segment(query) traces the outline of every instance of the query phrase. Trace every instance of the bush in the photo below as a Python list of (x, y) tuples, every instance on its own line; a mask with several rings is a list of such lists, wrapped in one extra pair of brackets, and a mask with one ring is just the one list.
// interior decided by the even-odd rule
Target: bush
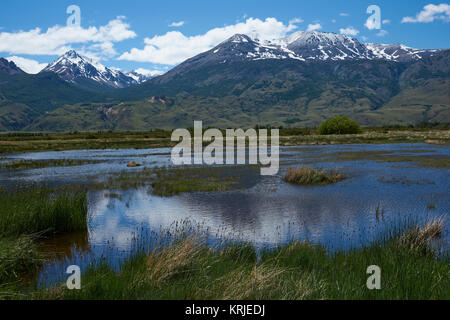
[(324, 121), (319, 128), (319, 134), (323, 135), (338, 134), (356, 134), (362, 132), (360, 125), (356, 121), (352, 120), (345, 116), (340, 117), (335, 117), (331, 119)]

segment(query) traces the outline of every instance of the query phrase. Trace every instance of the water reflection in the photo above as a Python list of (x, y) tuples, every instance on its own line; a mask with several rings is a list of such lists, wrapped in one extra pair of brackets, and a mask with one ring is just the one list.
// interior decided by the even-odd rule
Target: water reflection
[[(161, 198), (148, 193), (148, 188), (125, 190), (102, 190), (89, 192), (89, 213), (92, 217), (88, 235), (67, 236), (44, 244), (46, 252), (61, 252), (57, 261), (47, 263), (40, 276), (42, 282), (63, 278), (65, 268), (71, 264), (86, 265), (102, 257), (116, 265), (134, 249), (136, 236), (153, 237), (161, 230), (171, 227), (175, 221), (187, 220), (200, 224), (215, 237), (253, 242), (256, 246), (274, 246), (295, 239), (305, 239), (326, 245), (329, 250), (347, 249), (360, 246), (377, 238), (386, 228), (409, 219), (424, 221), (429, 217), (446, 216), (450, 207), (450, 173), (448, 169), (414, 167), (400, 163), (379, 162), (367, 160), (333, 162), (326, 158), (338, 152), (371, 151), (383, 151), (406, 155), (411, 154), (450, 155), (449, 147), (420, 144), (393, 144), (389, 145), (352, 145), (281, 148), (281, 172), (275, 177), (259, 177), (243, 189), (224, 192), (182, 194), (169, 198)], [(57, 185), (86, 181), (95, 177), (112, 175), (123, 170), (129, 161), (140, 163), (146, 168), (170, 164), (169, 149), (153, 150), (109, 150), (46, 152), (10, 156), (15, 159), (103, 159), (104, 163), (69, 167), (47, 168), (0, 173), (0, 185), (6, 186), (12, 183), (32, 181), (43, 181)], [(320, 187), (299, 187), (284, 183), (282, 178), (288, 167), (302, 165), (306, 163), (325, 168), (341, 168), (349, 178), (335, 185)], [(447, 218), (443, 242), (445, 247), (449, 248), (448, 223)], [(436, 208), (432, 210), (427, 207), (431, 201)], [(405, 179), (412, 183), (401, 183)], [(117, 196), (111, 197), (111, 191)]]

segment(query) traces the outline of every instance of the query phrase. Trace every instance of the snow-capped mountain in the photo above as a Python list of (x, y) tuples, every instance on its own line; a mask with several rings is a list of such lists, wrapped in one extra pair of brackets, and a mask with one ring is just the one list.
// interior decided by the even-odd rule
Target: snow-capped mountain
[(115, 88), (122, 88), (138, 84), (138, 82), (133, 78), (124, 74), (118, 70), (108, 68), (99, 63), (95, 62), (88, 58), (80, 55), (72, 49), (50, 64), (40, 72), (54, 72), (61, 78), (69, 82), (80, 83), (87, 80), (91, 80), (104, 85)]
[(269, 41), (261, 41), (254, 37), (242, 34), (237, 34), (228, 39), (209, 51), (187, 60), (185, 63), (190, 64), (194, 63), (198, 64), (223, 63), (236, 61), (274, 59), (295, 59), (301, 61), (311, 61), (315, 60), (328, 61), (357, 60), (384, 60), (402, 62), (413, 61), (432, 54), (439, 50), (421, 50), (411, 48), (401, 45), (363, 44), (356, 39), (345, 35), (317, 31), (307, 32), (299, 31), (280, 39), (276, 39)]
[(137, 70), (132, 70), (123, 72), (125, 75), (135, 80), (137, 84), (140, 84), (149, 80), (159, 75), (163, 74), (163, 72), (155, 71), (150, 71), (143, 69), (135, 69)]
[(299, 58), (307, 60), (339, 60), (362, 59), (374, 59), (375, 57), (371, 51), (357, 40), (348, 36), (331, 33), (319, 32), (318, 31), (308, 32), (299, 31), (279, 40), (275, 40), (274, 43), (278, 43), (284, 50), (289, 50), (293, 52), (293, 54)]

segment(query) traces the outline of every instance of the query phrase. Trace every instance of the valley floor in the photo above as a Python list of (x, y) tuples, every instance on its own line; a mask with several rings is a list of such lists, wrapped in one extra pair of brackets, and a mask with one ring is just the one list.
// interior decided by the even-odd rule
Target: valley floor
[[(0, 154), (46, 151), (55, 151), (89, 149), (120, 149), (131, 148), (140, 149), (170, 147), (176, 145), (171, 140), (171, 131), (151, 131), (149, 132), (108, 132), (86, 133), (18, 133), (0, 134)], [(280, 130), (280, 144), (284, 146), (307, 145), (350, 144), (387, 143), (423, 143), (444, 144), (450, 142), (450, 130), (445, 129), (423, 130), (384, 130), (380, 128), (366, 129), (362, 134), (344, 135), (317, 135), (314, 130), (288, 129)]]

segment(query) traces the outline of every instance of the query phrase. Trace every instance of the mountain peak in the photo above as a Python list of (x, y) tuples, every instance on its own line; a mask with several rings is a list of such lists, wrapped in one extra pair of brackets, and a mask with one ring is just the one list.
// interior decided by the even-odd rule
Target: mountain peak
[(13, 61), (9, 61), (3, 58), (0, 58), (0, 72), (10, 74), (10, 75), (24, 73), (24, 71), (19, 68)]
[(236, 34), (234, 35), (225, 41), (226, 42), (240, 43), (244, 43), (251, 42), (252, 40), (250, 37), (244, 34)]
[(72, 49), (72, 50), (67, 51), (63, 56), (72, 58), (81, 57), (76, 51)]
[(103, 85), (115, 88), (121, 88), (137, 84), (136, 80), (126, 75), (118, 70), (108, 68), (103, 65), (88, 58), (80, 55), (74, 50), (70, 50), (47, 66), (42, 72), (54, 72), (61, 78), (69, 82), (81, 84), (87, 80), (91, 80), (100, 84)]

